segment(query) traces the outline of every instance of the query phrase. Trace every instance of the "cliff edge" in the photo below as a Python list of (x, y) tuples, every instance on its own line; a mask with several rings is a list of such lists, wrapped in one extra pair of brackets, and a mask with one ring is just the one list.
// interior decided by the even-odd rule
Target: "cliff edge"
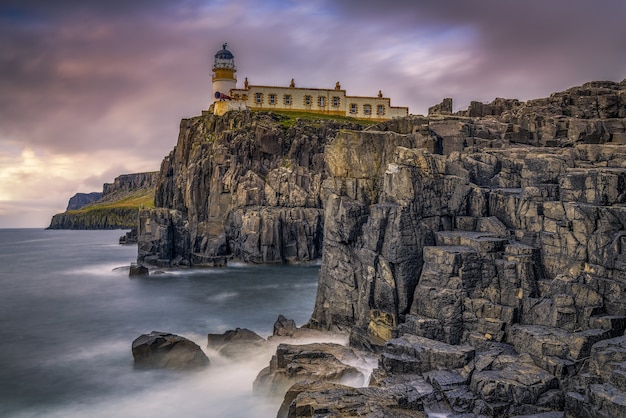
[(223, 116), (206, 115), (182, 120), (177, 146), (163, 161), (157, 183), (155, 203), (158, 208), (140, 211), (138, 262), (160, 266), (191, 265), (201, 266), (222, 265), (230, 258), (253, 263), (277, 263), (310, 261), (321, 257), (324, 215), (322, 204), (324, 198), (321, 186), (326, 176), (324, 165), (324, 146), (342, 129), (361, 130), (364, 124), (348, 119), (319, 118), (309, 115), (309, 119), (275, 113), (245, 112), (230, 112)]
[(154, 207), (154, 193), (157, 176), (156, 172), (119, 175), (112, 183), (104, 183), (102, 193), (78, 194), (72, 197), (68, 204), (68, 209), (64, 212), (53, 216), (48, 229), (126, 229), (137, 228), (138, 222), (138, 210), (143, 207)]

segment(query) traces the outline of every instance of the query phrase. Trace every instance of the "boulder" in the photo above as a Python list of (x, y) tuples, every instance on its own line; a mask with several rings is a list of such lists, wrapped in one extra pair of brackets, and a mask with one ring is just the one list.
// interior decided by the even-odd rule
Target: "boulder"
[(270, 361), (270, 365), (260, 372), (254, 382), (253, 387), (255, 393), (272, 396), (282, 396), (290, 386), (300, 381), (335, 382), (350, 383), (356, 385), (364, 384), (364, 374), (355, 367), (347, 364), (349, 362), (355, 362), (359, 359), (357, 355), (352, 349), (334, 343), (314, 343), (302, 345), (279, 344), (275, 354)]
[(132, 353), (136, 366), (143, 368), (161, 368), (183, 370), (201, 369), (207, 367), (210, 363), (209, 359), (199, 346), (193, 342), (183, 337), (170, 333), (153, 331), (149, 334), (143, 334), (133, 341), (132, 346)]
[(273, 336), (292, 336), (297, 330), (297, 328), (294, 320), (288, 319), (282, 315), (279, 316), (274, 324), (273, 329)]
[(129, 277), (148, 276), (149, 274), (149, 269), (145, 266), (143, 265), (131, 264), (129, 271)]
[(258, 351), (266, 346), (267, 341), (257, 334), (250, 330), (243, 328), (237, 328), (234, 330), (229, 330), (222, 334), (207, 334), (207, 347), (217, 351), (222, 355), (229, 358), (242, 358)]

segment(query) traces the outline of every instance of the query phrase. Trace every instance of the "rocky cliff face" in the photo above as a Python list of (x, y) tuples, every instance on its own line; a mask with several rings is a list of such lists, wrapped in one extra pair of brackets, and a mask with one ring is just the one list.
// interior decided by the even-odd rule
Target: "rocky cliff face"
[(138, 210), (143, 202), (149, 202), (151, 206), (157, 178), (157, 172), (147, 172), (121, 175), (115, 179), (113, 183), (104, 183), (102, 193), (96, 192), (88, 194), (78, 193), (70, 199), (66, 212), (54, 215), (48, 229), (127, 229), (136, 228), (138, 224)]
[(92, 210), (82, 211), (77, 213), (73, 211), (57, 214), (52, 217), (51, 222), (47, 229), (65, 229), (86, 230), (95, 229), (93, 230), (104, 229), (130, 229), (137, 226), (138, 220), (138, 208), (103, 208)]
[(125, 195), (131, 194), (136, 192), (139, 190), (149, 190), (155, 188), (158, 176), (158, 172), (147, 172), (143, 173), (124, 174), (115, 178), (113, 183), (104, 183), (101, 199), (103, 201), (118, 200)]
[[(432, 108), (440, 114), (393, 120), (366, 128), (337, 121), (291, 123), (277, 115), (236, 111), (222, 117), (204, 116), (183, 121), (177, 146), (163, 162), (157, 185), (156, 208), (140, 214), (139, 261), (160, 265), (215, 265), (232, 256), (247, 262), (304, 261), (323, 255), (317, 298), (309, 328), (350, 330), (351, 345), (380, 352), (379, 364), (370, 381), (372, 388), (359, 394), (400, 400), (389, 407), (398, 413), (400, 405), (482, 416), (534, 415), (561, 410), (556, 416), (626, 416), (626, 181), (626, 83), (594, 82), (530, 102), (499, 99), (489, 104), (474, 103), (466, 113), (451, 114), (451, 102)], [(312, 416), (316, 410), (325, 411), (348, 389), (337, 387), (309, 388), (303, 383), (294, 393), (288, 416)]]
[(373, 385), (394, 385), (418, 375), (444, 400), (448, 411), (496, 416), (526, 415), (565, 409), (571, 417), (584, 410), (587, 416), (621, 416), (626, 414), (622, 381), (626, 319), (626, 119), (626, 83), (595, 82), (538, 100), (501, 107), (498, 117), (472, 118), (455, 115), (392, 121), (365, 132), (342, 132), (326, 147), (325, 159), (329, 176), (322, 185), (325, 211), (323, 259), (317, 299), (310, 326), (326, 329), (350, 328), (352, 344), (383, 351)]
[(182, 121), (177, 146), (163, 161), (157, 185), (155, 201), (157, 209), (142, 211), (140, 217), (138, 262), (159, 265), (209, 265), (222, 264), (226, 258), (234, 257), (245, 262), (265, 263), (309, 261), (321, 257), (323, 219), (321, 183), (326, 177), (323, 155), (324, 146), (342, 129), (360, 129), (360, 125), (332, 120), (294, 121), (283, 116), (252, 112), (233, 112), (222, 117), (202, 116)]
[(103, 193), (100, 192), (94, 192), (90, 193), (77, 193), (69, 199), (68, 204), (66, 211), (77, 210), (82, 208), (100, 199)]

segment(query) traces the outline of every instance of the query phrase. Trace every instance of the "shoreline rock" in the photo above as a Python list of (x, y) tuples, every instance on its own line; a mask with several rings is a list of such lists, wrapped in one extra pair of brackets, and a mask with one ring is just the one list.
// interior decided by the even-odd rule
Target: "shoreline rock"
[(210, 365), (209, 359), (199, 346), (193, 342), (183, 337), (169, 333), (157, 331), (153, 331), (149, 334), (143, 334), (132, 342), (132, 352), (136, 367), (143, 368), (161, 368), (179, 370), (196, 370), (205, 368)]

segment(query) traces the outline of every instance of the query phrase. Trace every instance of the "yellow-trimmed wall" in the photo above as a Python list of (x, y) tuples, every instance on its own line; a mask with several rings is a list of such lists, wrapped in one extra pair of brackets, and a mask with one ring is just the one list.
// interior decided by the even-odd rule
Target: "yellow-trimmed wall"
[[(352, 117), (360, 119), (366, 119), (380, 121), (399, 117), (408, 116), (408, 107), (390, 107), (390, 98), (378, 97), (347, 96), (344, 89), (326, 89), (248, 85), (247, 89), (230, 89), (230, 97), (254, 110), (279, 110), (306, 111)], [(351, 113), (349, 107), (353, 103), (357, 105), (357, 113)], [(364, 107), (371, 104), (371, 114), (366, 114)], [(291, 104), (285, 103), (285, 95), (291, 96)], [(383, 106), (383, 114), (376, 113), (379, 105)], [(338, 98), (339, 105), (335, 106), (333, 99)], [(306, 96), (310, 96), (310, 105), (306, 101)], [(257, 102), (257, 94), (260, 94), (261, 101)], [(320, 103), (320, 98), (323, 98), (323, 107)], [(270, 98), (274, 95), (273, 104)]]

